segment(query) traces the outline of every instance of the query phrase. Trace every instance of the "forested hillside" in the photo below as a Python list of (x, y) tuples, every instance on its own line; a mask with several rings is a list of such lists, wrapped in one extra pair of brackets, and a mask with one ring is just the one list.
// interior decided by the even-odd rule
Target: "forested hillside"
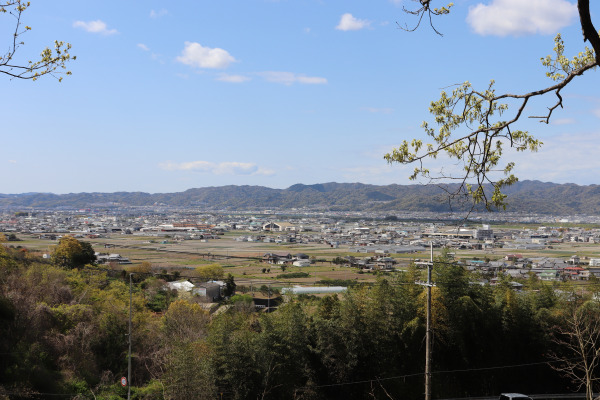
[[(262, 208), (281, 208), (285, 209), (305, 207), (324, 210), (355, 211), (458, 211), (467, 209), (470, 205), (462, 204), (455, 199), (450, 202), (446, 191), (435, 185), (393, 185), (381, 186), (356, 183), (326, 183), (311, 185), (296, 184), (286, 189), (275, 189), (259, 186), (231, 186), (196, 188), (177, 193), (163, 193), (153, 194), (138, 192), (96, 193), (83, 193), (59, 195), (48, 193), (37, 193), (0, 195), (0, 207), (71, 207), (75, 208), (106, 207), (111, 205), (126, 206), (150, 206), (160, 204), (171, 206), (198, 207), (205, 209), (223, 209), (238, 210)], [(555, 214), (600, 214), (600, 185), (581, 186), (570, 184), (557, 184), (534, 181), (518, 182), (505, 190), (508, 203), (507, 211)], [(446, 190), (453, 191), (456, 187), (449, 185)]]
[[(138, 273), (133, 274), (133, 325), (132, 396), (136, 399), (216, 399), (271, 399), (360, 399), (381, 398), (404, 399), (421, 398), (423, 391), (425, 316), (424, 287), (414, 284), (422, 272), (412, 268), (408, 272), (382, 277), (373, 285), (357, 286), (341, 297), (294, 298), (269, 315), (255, 311), (247, 295), (233, 296), (228, 310), (211, 316), (192, 300), (178, 299), (164, 287), (166, 276)], [(88, 265), (80, 268), (60, 267), (31, 255), (26, 249), (0, 248), (0, 398), (34, 398), (125, 399), (127, 390), (118, 383), (121, 376), (127, 376), (127, 343), (129, 296), (127, 274)], [(433, 398), (496, 395), (501, 392), (552, 393), (578, 389), (548, 364), (560, 356), (573, 362), (581, 359), (563, 344), (576, 314), (585, 325), (600, 321), (599, 303), (587, 300), (597, 286), (589, 285), (590, 292), (572, 289), (568, 284), (547, 285), (533, 279), (525, 282), (527, 291), (515, 292), (507, 278), (495, 287), (472, 285), (469, 273), (460, 266), (438, 261), (434, 267), (433, 314)]]

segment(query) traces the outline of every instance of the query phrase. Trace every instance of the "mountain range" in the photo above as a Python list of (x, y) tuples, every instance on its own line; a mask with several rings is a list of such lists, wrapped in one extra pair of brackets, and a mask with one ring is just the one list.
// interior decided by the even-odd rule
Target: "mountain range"
[[(34, 207), (39, 208), (93, 208), (113, 206), (149, 206), (162, 204), (170, 206), (197, 207), (202, 209), (239, 210), (263, 208), (276, 208), (287, 209), (304, 207), (334, 211), (435, 211), (440, 212), (465, 210), (468, 205), (461, 204), (455, 199), (450, 202), (446, 192), (436, 185), (387, 185), (383, 186), (357, 183), (336, 183), (332, 182), (312, 185), (296, 184), (284, 189), (276, 189), (260, 186), (234, 185), (188, 189), (184, 192), (152, 194), (141, 192), (89, 193), (54, 194), (48, 193), (0, 194), (0, 208)], [(507, 195), (507, 211), (546, 214), (577, 214), (600, 215), (600, 185), (555, 184), (536, 181), (521, 181), (504, 190)], [(456, 187), (448, 186), (449, 191)]]

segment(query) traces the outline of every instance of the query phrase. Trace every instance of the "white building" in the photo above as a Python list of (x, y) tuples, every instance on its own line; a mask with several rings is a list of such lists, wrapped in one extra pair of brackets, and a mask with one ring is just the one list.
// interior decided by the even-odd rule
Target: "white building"
[(589, 265), (592, 266), (600, 266), (600, 258), (590, 258), (589, 261)]
[(311, 264), (310, 260), (306, 259), (302, 259), (294, 261), (292, 265), (294, 266), (301, 267), (306, 267), (311, 265)]

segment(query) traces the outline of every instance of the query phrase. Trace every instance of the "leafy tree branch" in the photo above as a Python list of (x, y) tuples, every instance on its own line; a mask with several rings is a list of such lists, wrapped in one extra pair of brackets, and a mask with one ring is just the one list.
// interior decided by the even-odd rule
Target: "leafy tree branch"
[(14, 29), (8, 49), (3, 55), (0, 55), (0, 73), (13, 78), (36, 80), (45, 75), (50, 75), (61, 81), (62, 77), (56, 75), (71, 75), (71, 72), (67, 70), (66, 63), (77, 58), (70, 54), (71, 44), (60, 41), (55, 41), (52, 49), (47, 47), (42, 51), (38, 60), (30, 60), (26, 62), (19, 62), (14, 59), (18, 51), (25, 43), (21, 39), (22, 35), (32, 28), (22, 23), (22, 15), (30, 6), (30, 2), (26, 2), (21, 0), (5, 0), (0, 2), (0, 14), (6, 14), (14, 18)]
[[(493, 79), (485, 90), (475, 90), (469, 81), (459, 85), (450, 93), (442, 92), (439, 100), (431, 102), (429, 110), (434, 117), (438, 129), (432, 128), (427, 121), (421, 125), (432, 142), (426, 144), (421, 140), (405, 141), (383, 157), (389, 163), (418, 164), (409, 179), (414, 180), (422, 176), (432, 182), (459, 182), (456, 186), (443, 186), (451, 198), (462, 197), (469, 199), (474, 206), (480, 203), (488, 210), (506, 207), (506, 196), (501, 190), (519, 180), (512, 172), (515, 166), (514, 162), (502, 162), (505, 146), (520, 151), (537, 151), (543, 143), (528, 132), (513, 127), (523, 115), (530, 99), (552, 93), (558, 98), (545, 115), (529, 117), (548, 124), (555, 109), (564, 105), (561, 90), (577, 77), (600, 65), (600, 38), (591, 21), (588, 0), (579, 0), (578, 5), (583, 36), (592, 46), (570, 59), (564, 55), (564, 43), (560, 34), (555, 37), (554, 55), (541, 58), (542, 63), (548, 70), (545, 75), (557, 83), (546, 88), (522, 94), (496, 94)], [(432, 172), (424, 165), (428, 160), (435, 159), (443, 153), (462, 167), (459, 173)], [(448, 14), (451, 6), (431, 10), (430, 0), (420, 0), (421, 9), (410, 13), (422, 16), (426, 13), (433, 15)], [(516, 103), (516, 110), (508, 120), (501, 117), (510, 109), (506, 101)], [(498, 172), (502, 177), (498, 179)]]

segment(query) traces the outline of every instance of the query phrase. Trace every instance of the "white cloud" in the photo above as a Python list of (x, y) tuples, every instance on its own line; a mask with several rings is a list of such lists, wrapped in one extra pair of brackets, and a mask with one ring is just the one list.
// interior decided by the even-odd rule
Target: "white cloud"
[(560, 118), (562, 119), (551, 120), (551, 124), (554, 125), (563, 125), (574, 124), (576, 121), (574, 119), (570, 118)]
[(511, 35), (515, 36), (540, 34), (553, 34), (562, 28), (571, 24), (577, 15), (577, 6), (565, 0), (491, 0), (491, 3), (487, 5), (480, 3), (469, 8), (467, 22), (478, 35), (491, 35), (502, 36)]
[(207, 161), (194, 161), (190, 162), (176, 163), (168, 162), (159, 164), (160, 168), (171, 171), (193, 171), (207, 173), (211, 173), (217, 175), (273, 175), (274, 171), (261, 167), (260, 167), (253, 163), (231, 162), (214, 163)]
[(8, 162), (12, 164), (16, 164), (18, 162), (15, 160), (8, 160)]
[(104, 35), (113, 35), (119, 32), (115, 29), (108, 29), (106, 23), (100, 20), (94, 21), (87, 21), (89, 22), (81, 21), (75, 21), (72, 26), (76, 28), (81, 28), (88, 32), (92, 33), (96, 33)]
[(158, 53), (150, 52), (150, 51), (150, 48), (146, 45), (142, 43), (138, 43), (136, 46), (140, 49), (146, 52), (149, 52), (151, 53), (150, 54), (151, 59), (152, 59), (159, 62), (159, 63), (163, 64), (165, 63), (163, 59), (162, 60), (162, 55)]
[(216, 79), (219, 81), (227, 82), (232, 83), (242, 83), (251, 80), (251, 78), (246, 76), (240, 75), (236, 75), (222, 74)]
[(212, 68), (219, 69), (228, 67), (231, 63), (236, 62), (235, 58), (229, 54), (226, 50), (219, 48), (213, 48), (205, 47), (196, 42), (185, 42), (185, 46), (181, 56), (176, 58), (177, 61), (190, 66), (200, 68)]
[(596, 115), (596, 116), (600, 118), (600, 108), (596, 109), (592, 112)]
[(586, 184), (597, 183), (597, 172), (600, 168), (600, 158), (591, 156), (600, 153), (600, 143), (597, 139), (600, 132), (587, 131), (589, 132), (569, 133), (542, 139), (544, 143), (540, 150), (536, 153), (511, 151), (505, 154), (507, 160), (515, 161), (515, 175), (522, 180), (528, 179), (561, 183), (569, 183)]
[(394, 110), (391, 108), (382, 108), (366, 107), (361, 108), (365, 111), (372, 113), (376, 113), (391, 114)]
[(371, 22), (367, 20), (363, 20), (355, 18), (352, 14), (348, 13), (344, 13), (341, 17), (339, 22), (335, 29), (344, 31), (348, 31), (359, 30), (370, 26)]
[(310, 77), (303, 74), (296, 74), (291, 72), (273, 71), (267, 71), (259, 73), (264, 79), (270, 82), (276, 83), (280, 83), (286, 85), (291, 85), (295, 83), (308, 84), (326, 84), (328, 79), (321, 77)]
[(157, 11), (155, 11), (154, 9), (150, 11), (150, 17), (153, 18), (158, 18), (164, 16), (168, 14), (168, 11), (165, 9), (161, 9)]

